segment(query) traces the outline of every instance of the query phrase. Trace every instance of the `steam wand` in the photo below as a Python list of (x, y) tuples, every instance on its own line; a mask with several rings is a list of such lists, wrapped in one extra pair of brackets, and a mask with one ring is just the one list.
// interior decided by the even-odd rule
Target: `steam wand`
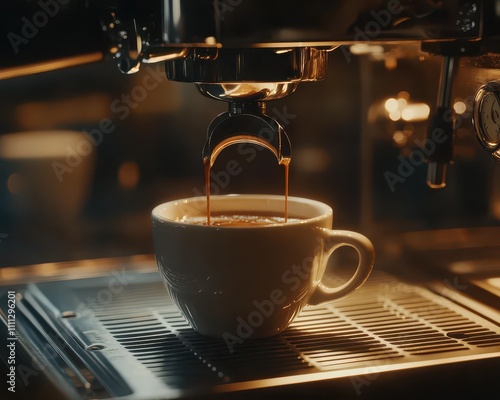
[(427, 183), (429, 187), (436, 189), (446, 187), (446, 179), (447, 165), (453, 162), (453, 112), (451, 106), (451, 87), (456, 58), (452, 56), (443, 56), (436, 109), (429, 124), (427, 135), (427, 139), (431, 141), (435, 144), (435, 150), (428, 157)]

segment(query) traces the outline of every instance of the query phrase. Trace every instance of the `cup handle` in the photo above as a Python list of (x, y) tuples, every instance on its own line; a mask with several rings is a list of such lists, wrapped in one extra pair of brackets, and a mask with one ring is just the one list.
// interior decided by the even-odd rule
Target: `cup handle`
[(317, 228), (324, 241), (324, 246), (325, 258), (323, 262), (326, 263), (335, 250), (344, 246), (350, 246), (357, 250), (359, 256), (357, 269), (354, 274), (347, 282), (340, 286), (336, 287), (331, 287), (327, 286), (320, 280), (309, 300), (307, 304), (314, 305), (333, 301), (343, 297), (359, 288), (368, 278), (372, 270), (375, 258), (375, 253), (373, 245), (370, 240), (361, 234), (352, 231), (334, 230), (323, 228)]

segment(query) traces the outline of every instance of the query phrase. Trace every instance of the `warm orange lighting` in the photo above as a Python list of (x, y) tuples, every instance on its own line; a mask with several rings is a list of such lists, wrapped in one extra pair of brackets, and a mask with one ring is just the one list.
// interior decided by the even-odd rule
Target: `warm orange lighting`
[(0, 136), (0, 158), (15, 160), (33, 159), (62, 158), (68, 156), (68, 147), (75, 149), (80, 142), (85, 141), (85, 138), (82, 132), (61, 130), (49, 130), (45, 131), (33, 131), (9, 133)]
[(461, 101), (458, 101), (454, 103), (453, 107), (454, 111), (458, 114), (463, 114), (467, 109), (467, 107), (465, 103)]
[(209, 36), (205, 38), (205, 43), (211, 45), (216, 45), (217, 43), (217, 39), (213, 36)]
[(96, 52), (98, 53), (92, 53), (60, 59), (45, 61), (40, 63), (3, 69), (0, 70), (0, 79), (9, 79), (15, 77), (44, 72), (70, 67), (93, 62), (101, 61), (104, 58), (102, 53)]
[(398, 130), (399, 131), (395, 131), (393, 135), (393, 139), (396, 144), (400, 146), (404, 146), (407, 142), (407, 138), (405, 134), (402, 131)]
[(425, 103), (413, 103), (409, 101), (410, 97), (409, 93), (405, 91), (400, 91), (395, 98), (389, 98), (384, 102), (384, 107), (390, 119), (395, 122), (402, 119), (407, 122), (418, 121), (423, 121), (427, 119), (430, 113), (430, 107)]
[(39, 271), (40, 275), (43, 276), (52, 276), (56, 273), (57, 273), (59, 268), (57, 263), (47, 263), (43, 265), (44, 267), (43, 269)]
[(397, 121), (401, 119), (401, 112), (397, 109), (395, 110), (390, 112), (389, 114), (389, 118), (393, 121)]
[(398, 101), (394, 98), (390, 98), (386, 100), (385, 104), (385, 108), (389, 113), (397, 110), (398, 108)]
[(21, 191), (22, 187), (22, 177), (20, 173), (15, 172), (10, 175), (7, 180), (7, 188), (9, 192), (13, 194), (17, 194)]
[(410, 96), (409, 92), (405, 91), (400, 91), (399, 93), (398, 91), (397, 97), (400, 98), (404, 99), (408, 101), (410, 97)]
[(330, 156), (326, 150), (322, 148), (311, 147), (309, 148), (298, 148), (294, 153), (294, 162), (298, 167), (302, 171), (313, 173), (317, 173), (321, 172), (325, 170), (329, 167), (330, 163)]
[(135, 188), (139, 182), (140, 174), (140, 170), (139, 166), (136, 162), (130, 161), (124, 161), (120, 166), (118, 172), (118, 181), (121, 187), (129, 189)]
[(385, 52), (383, 46), (364, 43), (357, 43), (350, 46), (350, 51), (352, 54), (359, 55), (369, 54), (372, 55), (381, 55)]
[(63, 99), (28, 102), (23, 103), (16, 107), (13, 115), (16, 122), (19, 127), (24, 130), (30, 130), (51, 129), (55, 126), (67, 126), (77, 121), (82, 123), (85, 122), (92, 124), (105, 118), (111, 117), (110, 103), (112, 99), (107, 93), (93, 93), (92, 94), (67, 97)]
[(490, 278), (485, 281), (488, 283), (488, 284), (497, 288), (500, 289), (500, 278)]
[(412, 104), (406, 106), (402, 111), (402, 118), (406, 121), (422, 121), (428, 118), (430, 112), (430, 108), (427, 104), (423, 103), (418, 103)]
[(386, 56), (386, 57), (384, 60), (384, 64), (387, 70), (392, 70), (396, 69), (398, 65), (398, 61), (396, 57)]
[(397, 100), (398, 108), (400, 109), (404, 109), (407, 105), (408, 103), (406, 99), (402, 97), (399, 97)]

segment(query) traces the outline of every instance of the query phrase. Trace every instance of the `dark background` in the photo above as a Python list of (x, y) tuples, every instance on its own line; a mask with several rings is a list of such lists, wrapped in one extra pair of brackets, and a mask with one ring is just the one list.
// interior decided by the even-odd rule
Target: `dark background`
[[(52, 160), (13, 160), (0, 156), (0, 265), (4, 266), (136, 254), (151, 253), (150, 210), (163, 201), (205, 193), (201, 152), (209, 122), (226, 108), (226, 104), (203, 97), (192, 84), (168, 82), (162, 73), (163, 65), (144, 66), (136, 75), (122, 75), (111, 61), (0, 81), (0, 137), (10, 132), (64, 130), (78, 131), (83, 141), (105, 121), (111, 128), (71, 172), (62, 174), (66, 186), (58, 183)], [(389, 232), (448, 227), (496, 224), (494, 178), (496, 169), (494, 160), (481, 151), (473, 136), (470, 117), (465, 117), (457, 138), (454, 166), (450, 168), (448, 186), (440, 191), (429, 189), (425, 183), (426, 167), (422, 164), (392, 192), (384, 176), (385, 171), (397, 171), (400, 155), (407, 157), (415, 147), (415, 138), (424, 138), (425, 122), (414, 123), (410, 128), (414, 132), (405, 145), (397, 145), (392, 139), (394, 131), (409, 128), (404, 123), (390, 121), (382, 111), (384, 100), (406, 90), (412, 102), (424, 102), (433, 107), (436, 98), (440, 58), (412, 54), (402, 57), (395, 55), (390, 63), (365, 56), (359, 57), (338, 49), (330, 54), (327, 77), (323, 82), (304, 83), (289, 97), (268, 104), (267, 113), (278, 118), (289, 135), (293, 153), (290, 176), (290, 195), (313, 197), (334, 206), (336, 228), (359, 230), (374, 238)], [(213, 189), (225, 193), (261, 192), (282, 194), (284, 189), (283, 169), (270, 152), (263, 150), (250, 162), (249, 153), (241, 154), (231, 146), (221, 154), (214, 167)], [(454, 87), (454, 97), (462, 99), (474, 94), (479, 81), (470, 80), (466, 59)], [(80, 189), (79, 205), (68, 218), (58, 218), (64, 211), (55, 199), (66, 201)], [(230, 161), (237, 161), (241, 171), (227, 182), (224, 171)], [(30, 179), (37, 180), (37, 190), (49, 195), (43, 206), (36, 192), (28, 190)], [(35, 171), (46, 171), (43, 178), (27, 176)]]

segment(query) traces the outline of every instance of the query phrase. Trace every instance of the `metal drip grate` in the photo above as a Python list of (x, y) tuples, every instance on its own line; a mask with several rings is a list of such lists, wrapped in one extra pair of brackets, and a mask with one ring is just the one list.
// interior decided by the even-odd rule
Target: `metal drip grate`
[[(364, 287), (344, 300), (325, 306), (307, 307), (287, 331), (276, 337), (260, 340), (246, 341), (235, 346), (232, 353), (224, 341), (201, 336), (189, 326), (168, 296), (160, 281), (137, 284), (123, 292), (95, 314), (96, 318), (118, 343), (166, 384), (170, 387), (187, 388), (195, 381), (200, 385), (222, 384), (329, 371), (340, 371), (377, 365), (388, 366), (442, 358), (444, 354), (478, 353), (483, 348), (500, 347), (500, 335), (497, 326), (488, 323), (480, 324), (474, 314), (424, 289), (404, 284), (383, 273), (377, 273)], [(86, 288), (78, 293), (82, 299), (89, 294)]]
[[(498, 324), (421, 286), (406, 283), (384, 272), (376, 271), (362, 288), (344, 299), (325, 306), (306, 307), (289, 328), (279, 336), (257, 340), (245, 340), (230, 347), (225, 341), (204, 337), (191, 328), (168, 295), (157, 272), (132, 272), (117, 267), (109, 276), (53, 282), (42, 282), (28, 286), (19, 307), (30, 327), (50, 326), (49, 335), (59, 335), (57, 342), (64, 344), (58, 352), (67, 360), (80, 360), (70, 367), (77, 372), (83, 366), (105, 389), (110, 397), (131, 396), (135, 398), (174, 398), (239, 391), (247, 389), (283, 387), (293, 383), (322, 382), (384, 372), (407, 370), (418, 367), (437, 366), (472, 360), (485, 360), (500, 356), (500, 330)], [(354, 382), (347, 390), (360, 389)], [(95, 391), (94, 384), (89, 384), (90, 389)]]
[[(128, 295), (121, 297), (104, 311), (98, 312), (96, 316), (104, 326), (120, 344), (170, 386), (182, 388), (191, 384), (194, 378), (197, 382), (213, 383), (214, 379), (221, 382), (232, 382), (249, 378), (250, 374), (255, 378), (263, 378), (272, 375), (294, 372), (311, 367), (288, 345), (283, 337), (278, 337), (244, 342), (232, 354), (224, 341), (202, 336), (193, 330), (168, 297), (162, 284), (158, 283), (153, 285), (148, 284), (134, 288), (134, 293), (130, 293), (135, 308), (130, 308)], [(147, 293), (147, 299), (141, 299), (139, 295)], [(259, 368), (255, 370), (255, 364), (258, 359)]]

